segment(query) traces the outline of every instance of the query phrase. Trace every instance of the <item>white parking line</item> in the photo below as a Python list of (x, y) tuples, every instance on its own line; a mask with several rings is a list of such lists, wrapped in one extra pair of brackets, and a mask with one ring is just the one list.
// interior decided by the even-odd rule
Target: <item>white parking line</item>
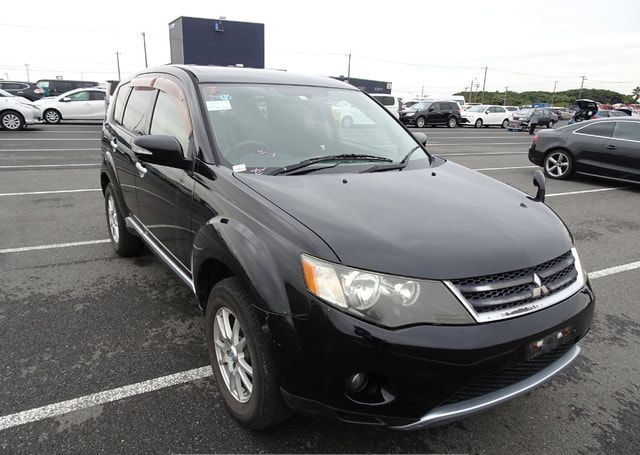
[(16, 426), (38, 421), (48, 418), (91, 407), (154, 391), (204, 378), (213, 375), (211, 366), (206, 366), (125, 386), (52, 404), (2, 417), (0, 417), (0, 430), (11, 428)]
[(90, 166), (97, 167), (101, 165), (98, 163), (77, 163), (73, 164), (51, 164), (29, 165), (0, 165), (0, 169), (12, 169), (23, 168), (27, 169), (32, 168), (40, 168), (63, 167), (92, 167)]
[(27, 149), (4, 149), (0, 150), (0, 152), (8, 152), (6, 151), (15, 152), (41, 152), (70, 151), (100, 151), (100, 148), (57, 148), (35, 149), (29, 148)]
[(531, 165), (532, 166), (517, 166), (503, 167), (483, 168), (477, 168), (472, 170), (479, 171), (488, 171), (505, 170), (509, 170), (526, 169), (538, 167), (539, 166), (535, 166)]
[(54, 194), (67, 193), (73, 193), (88, 192), (101, 191), (101, 188), (94, 188), (90, 189), (83, 189), (61, 190), (40, 191), (26, 192), (4, 193), (0, 193), (0, 197), (13, 196), (38, 195)]
[(640, 268), (640, 261), (635, 262), (613, 267), (589, 273), (589, 278), (594, 279), (611, 275), (623, 272)]
[[(103, 404), (117, 401), (126, 398), (205, 378), (212, 375), (212, 370), (210, 366), (205, 366), (128, 385), (91, 394), (76, 398), (0, 417), (0, 431), (21, 425), (34, 422)], [(589, 273), (589, 278), (594, 279), (631, 270), (640, 268), (640, 261)]]
[(0, 141), (100, 141), (100, 138), (1, 138)]
[(628, 187), (612, 187), (610, 188), (605, 188), (585, 190), (574, 191), (568, 192), (556, 193), (546, 194), (546, 197), (551, 197), (562, 196), (582, 194), (589, 193), (601, 192), (617, 190), (621, 190), (626, 188)]
[(463, 143), (437, 143), (427, 142), (427, 148), (431, 147), (456, 146), (488, 146), (493, 145), (491, 146), (502, 145), (529, 145), (530, 141), (528, 142), (485, 142)]
[(103, 239), (99, 240), (94, 240), (74, 242), (54, 244), (32, 246), (28, 247), (20, 247), (12, 248), (0, 249), (0, 254), (23, 252), (38, 250), (54, 249), (59, 248), (64, 248), (68, 247), (89, 245), (109, 243), (111, 241), (108, 239)]

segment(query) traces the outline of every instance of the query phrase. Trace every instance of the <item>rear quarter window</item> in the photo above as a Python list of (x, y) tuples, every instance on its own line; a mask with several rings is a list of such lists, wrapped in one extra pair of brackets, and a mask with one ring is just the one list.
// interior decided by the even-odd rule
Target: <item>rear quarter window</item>
[(123, 114), (126, 102), (131, 89), (128, 84), (120, 87), (117, 94), (113, 111), (113, 119), (115, 123), (122, 125)]

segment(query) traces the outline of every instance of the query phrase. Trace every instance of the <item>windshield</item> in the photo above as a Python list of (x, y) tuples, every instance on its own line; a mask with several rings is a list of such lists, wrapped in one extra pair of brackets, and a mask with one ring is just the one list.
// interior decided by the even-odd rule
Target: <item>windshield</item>
[(14, 95), (1, 89), (0, 90), (0, 96), (5, 97), (10, 97), (14, 96)]
[[(232, 84), (202, 84), (201, 89), (219, 152), (222, 156), (222, 164), (239, 172), (262, 174), (309, 159), (331, 155), (370, 155), (400, 162), (410, 150), (418, 145), (415, 139), (396, 122), (383, 107), (359, 91), (354, 90), (299, 86)], [(340, 161), (340, 171), (347, 171), (351, 167), (371, 166), (371, 162), (354, 161)], [(416, 152), (411, 156), (410, 160), (425, 159), (425, 154)], [(323, 166), (331, 166), (337, 163), (324, 163)]]
[(521, 109), (516, 112), (516, 114), (525, 116), (530, 115), (532, 114), (534, 110), (532, 109)]
[(429, 102), (420, 102), (415, 104), (409, 109), (414, 110), (425, 110), (429, 108), (429, 106), (433, 103)]
[(481, 105), (476, 105), (478, 106), (473, 106), (467, 109), (467, 112), (483, 112), (486, 110), (487, 106)]

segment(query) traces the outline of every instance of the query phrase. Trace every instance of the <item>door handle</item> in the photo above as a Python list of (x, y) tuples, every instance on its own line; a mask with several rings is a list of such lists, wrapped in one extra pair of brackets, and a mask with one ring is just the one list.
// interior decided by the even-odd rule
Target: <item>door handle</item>
[(137, 161), (135, 165), (135, 166), (138, 171), (141, 178), (145, 176), (145, 175), (148, 171), (148, 169), (143, 166), (140, 162), (141, 161)]
[(614, 150), (618, 148), (614, 145), (607, 145), (605, 148), (608, 150)]
[(110, 143), (110, 144), (115, 152), (116, 150), (117, 152), (118, 146), (118, 145), (115, 139), (112, 139)]

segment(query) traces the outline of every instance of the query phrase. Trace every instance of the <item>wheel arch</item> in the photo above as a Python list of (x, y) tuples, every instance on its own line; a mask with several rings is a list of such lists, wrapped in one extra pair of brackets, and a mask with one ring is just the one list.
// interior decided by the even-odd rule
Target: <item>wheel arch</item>
[(54, 107), (47, 107), (42, 111), (43, 117), (45, 116), (48, 111), (54, 111), (58, 113), (60, 121), (61, 120), (65, 119), (64, 118), (61, 111), (58, 109)]
[(252, 291), (255, 305), (265, 311), (283, 314), (291, 314), (284, 282), (280, 276), (276, 262), (271, 256), (267, 247), (256, 235), (239, 221), (217, 215), (205, 224), (195, 235), (192, 262), (193, 286), (200, 309), (206, 312), (206, 306), (210, 291), (220, 280), (233, 276), (243, 280)]
[(5, 108), (7, 109), (0, 110), (0, 117), (7, 113), (12, 113), (17, 115), (21, 118), (23, 123), (25, 122), (25, 118), (23, 114), (19, 111), (15, 109), (9, 108)]

